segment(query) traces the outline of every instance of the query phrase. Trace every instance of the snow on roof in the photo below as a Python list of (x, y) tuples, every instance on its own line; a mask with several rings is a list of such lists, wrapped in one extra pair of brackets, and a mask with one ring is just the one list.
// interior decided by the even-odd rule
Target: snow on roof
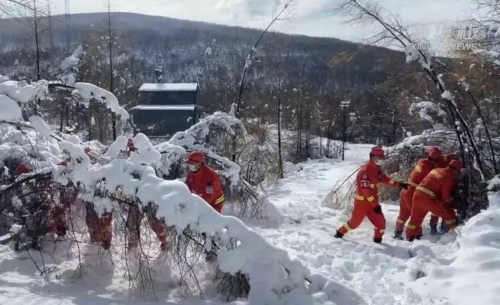
[(140, 87), (139, 92), (147, 92), (168, 91), (195, 91), (199, 88), (197, 83), (145, 83)]
[(164, 110), (183, 111), (194, 111), (195, 107), (195, 105), (191, 104), (189, 105), (138, 105), (132, 108), (131, 110)]

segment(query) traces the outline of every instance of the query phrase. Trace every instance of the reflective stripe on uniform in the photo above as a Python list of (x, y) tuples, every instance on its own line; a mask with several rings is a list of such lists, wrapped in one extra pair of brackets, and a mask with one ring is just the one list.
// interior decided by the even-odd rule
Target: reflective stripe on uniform
[(409, 224), (407, 227), (407, 229), (414, 230), (416, 229), (416, 225)]
[(215, 202), (216, 205), (223, 203), (225, 200), (224, 195), (222, 195), (222, 196), (218, 198)]
[(404, 224), (405, 222), (405, 221), (399, 218), (397, 219), (397, 223), (399, 223)]
[(416, 188), (418, 187), (418, 184), (415, 183), (411, 181), (408, 181), (408, 184)]
[(373, 202), (375, 199), (375, 197), (373, 196), (365, 197), (360, 195), (356, 195), (355, 198), (356, 200), (363, 201)]
[(436, 170), (432, 170), (431, 173), (433, 176), (439, 179), (441, 179), (443, 176)]
[(415, 168), (415, 169), (418, 173), (422, 172), (422, 169), (420, 165), (417, 165)]
[(447, 226), (448, 225), (452, 225), (456, 223), (456, 220), (448, 220), (450, 221), (446, 221)]
[(345, 227), (347, 231), (352, 231), (353, 229), (348, 225), (350, 224), (345, 224), (344, 227)]
[(417, 186), (417, 188), (416, 189), (430, 196), (435, 198), (436, 197), (435, 193), (428, 189), (422, 186)]

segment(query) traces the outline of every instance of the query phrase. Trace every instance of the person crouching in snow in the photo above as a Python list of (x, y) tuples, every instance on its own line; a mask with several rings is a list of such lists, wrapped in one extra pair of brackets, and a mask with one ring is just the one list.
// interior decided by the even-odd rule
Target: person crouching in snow
[[(396, 222), (396, 228), (394, 234), (394, 238), (399, 239), (403, 239), (403, 233), (405, 224), (409, 217), (410, 217), (412, 205), (412, 198), (415, 190), (418, 185), (432, 169), (439, 167), (442, 164), (444, 159), (440, 150), (436, 147), (431, 147), (428, 151), (428, 157), (426, 158), (420, 159), (415, 167), (412, 171), (408, 180), (408, 188), (401, 191), (400, 196), (400, 208), (399, 215)], [(432, 218), (437, 224), (437, 219)]]
[(185, 162), (187, 165), (189, 172), (186, 181), (186, 183), (191, 192), (196, 194), (203, 198), (204, 200), (218, 212), (221, 213), (225, 200), (221, 183), (220, 178), (216, 171), (206, 165), (204, 152), (191, 152), (188, 156)]
[[(429, 222), (430, 228), (430, 234), (432, 235), (436, 235), (440, 233), (445, 233), (449, 230), (448, 229), (444, 220), (441, 221), (440, 232), (438, 232), (438, 229), (439, 217), (435, 215), (431, 212), (431, 217)], [(452, 160), (459, 160), (456, 153), (449, 153), (442, 158), (442, 162), (436, 167), (440, 168), (444, 168), (448, 166)], [(451, 202), (451, 206), (455, 207), (455, 201)]]
[(377, 183), (382, 183), (394, 187), (400, 187), (407, 188), (406, 184), (393, 181), (381, 171), (380, 166), (385, 158), (384, 150), (381, 147), (377, 146), (371, 149), (370, 155), (370, 159), (358, 172), (356, 180), (357, 186), (353, 212), (351, 218), (347, 223), (337, 230), (335, 237), (342, 238), (348, 232), (358, 227), (366, 216), (375, 227), (374, 234), (374, 242), (381, 243), (385, 228), (386, 221), (379, 203)]
[(443, 218), (448, 228), (453, 229), (456, 225), (456, 215), (451, 203), (453, 202), (452, 193), (453, 189), (457, 183), (463, 166), (462, 162), (458, 160), (452, 160), (446, 168), (438, 168), (431, 171), (421, 182), (416, 189), (412, 199), (413, 203), (410, 220), (406, 230), (407, 240), (412, 241), (421, 237), (421, 228), (422, 222), (428, 212), (432, 212), (436, 216)]

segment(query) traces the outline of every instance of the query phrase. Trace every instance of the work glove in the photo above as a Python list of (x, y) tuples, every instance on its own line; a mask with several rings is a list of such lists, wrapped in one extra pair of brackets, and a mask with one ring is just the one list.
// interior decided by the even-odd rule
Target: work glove
[(408, 184), (408, 183), (403, 182), (399, 182), (401, 188), (403, 189), (407, 189), (409, 185)]

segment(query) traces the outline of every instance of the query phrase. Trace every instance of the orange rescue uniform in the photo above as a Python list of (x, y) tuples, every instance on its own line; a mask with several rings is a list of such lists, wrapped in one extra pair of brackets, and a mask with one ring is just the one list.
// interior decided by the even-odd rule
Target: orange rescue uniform
[(408, 188), (401, 191), (400, 196), (400, 210), (398, 218), (396, 222), (396, 230), (401, 231), (403, 230), (406, 222), (411, 215), (412, 203), (412, 199), (414, 192), (416, 188), (422, 180), (426, 177), (429, 172), (435, 168), (435, 163), (426, 158), (424, 159), (420, 159), (415, 167), (411, 173), (408, 182)]
[(381, 171), (374, 161), (370, 160), (361, 168), (356, 178), (357, 188), (357, 192), (354, 204), (354, 208), (351, 219), (337, 231), (344, 234), (358, 227), (366, 216), (369, 219), (375, 227), (374, 232), (374, 238), (382, 238), (385, 231), (386, 222), (379, 201), (377, 184), (380, 183), (395, 187), (400, 187), (399, 183), (392, 180)]
[(196, 194), (203, 198), (204, 200), (218, 212), (221, 213), (224, 203), (225, 199), (219, 175), (212, 169), (204, 164), (201, 164), (200, 169), (195, 172), (189, 172), (186, 181), (186, 183), (191, 192)]
[(451, 195), (453, 189), (457, 182), (453, 175), (453, 168), (447, 167), (445, 168), (438, 168), (431, 171), (421, 182), (417, 187), (414, 193), (412, 200), (413, 205), (412, 207), (410, 221), (406, 230), (406, 235), (408, 240), (412, 240), (421, 234), (421, 224), (427, 213), (430, 212), (439, 217), (443, 218), (448, 228), (454, 228), (456, 225), (456, 215), (451, 205), (452, 199)]

